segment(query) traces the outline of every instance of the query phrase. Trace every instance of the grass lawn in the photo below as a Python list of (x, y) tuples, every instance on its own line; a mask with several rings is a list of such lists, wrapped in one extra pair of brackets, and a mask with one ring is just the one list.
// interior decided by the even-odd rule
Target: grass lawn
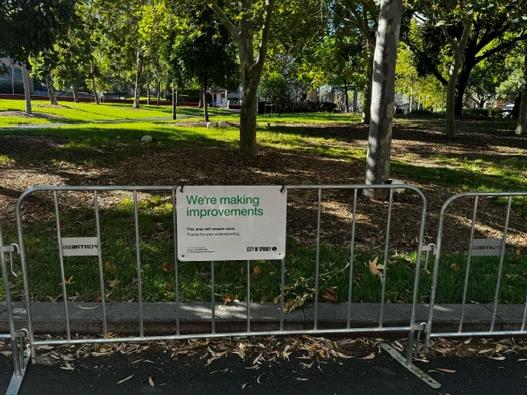
[[(140, 109), (133, 109), (130, 104), (118, 104), (114, 103), (97, 105), (92, 103), (85, 103), (63, 102), (56, 106), (50, 105), (48, 101), (33, 100), (33, 116), (23, 116), (24, 104), (23, 100), (0, 100), (0, 127), (12, 126), (28, 124), (40, 124), (56, 122), (65, 123), (76, 123), (87, 124), (95, 122), (99, 123), (137, 121), (161, 121), (173, 123), (187, 122), (202, 122), (204, 118), (203, 109), (192, 107), (177, 107), (178, 120), (172, 121), (172, 111), (171, 106), (141, 105)], [(259, 124), (264, 125), (268, 123), (314, 124), (325, 124), (329, 123), (336, 124), (346, 123), (360, 120), (359, 115), (323, 113), (312, 113), (308, 114), (267, 114), (258, 116)], [(237, 113), (225, 109), (209, 108), (210, 120), (215, 121), (237, 122), (239, 117)]]
[[(294, 114), (259, 117), (259, 157), (254, 163), (244, 164), (239, 161), (236, 152), (239, 131), (234, 127), (208, 128), (170, 121), (170, 107), (143, 106), (139, 111), (126, 106), (65, 103), (65, 107), (52, 107), (43, 102), (35, 104), (35, 112), (53, 116), (36, 120), (54, 123), (59, 116), (66, 125), (50, 128), (15, 128), (0, 130), (0, 203), (10, 242), (14, 238), (13, 215), (14, 200), (27, 187), (34, 184), (126, 184), (149, 185), (210, 184), (362, 184), (368, 129), (359, 124), (357, 115), (337, 114)], [(426, 230), (426, 243), (434, 241), (440, 206), (454, 192), (527, 190), (527, 140), (513, 136), (511, 121), (464, 121), (465, 133), (452, 142), (442, 137), (442, 120), (419, 118), (399, 118), (394, 130), (392, 172), (394, 177), (419, 186), (427, 196), (430, 214)], [(146, 194), (141, 199), (141, 242), (145, 299), (153, 301), (174, 299), (174, 264), (171, 228), (171, 206), (166, 196)], [(108, 300), (133, 300), (136, 296), (134, 234), (129, 195), (101, 196), (106, 289)], [(290, 307), (310, 302), (313, 296), (315, 261), (314, 237), (316, 212), (313, 193), (301, 196), (291, 193), (288, 213), (287, 298)], [(40, 196), (28, 201), (24, 211), (32, 293), (37, 300), (60, 299), (60, 280), (52, 202), (49, 196)], [(332, 288), (339, 301), (346, 301), (349, 293), (350, 195), (332, 191), (324, 196), (322, 234), (320, 295)], [(413, 282), (419, 205), (415, 197), (404, 194), (396, 198), (386, 284), (387, 300), (394, 302), (410, 301)], [(370, 271), (368, 262), (377, 257), (382, 263), (386, 204), (362, 199), (358, 206), (357, 254), (354, 262), (353, 301), (379, 301), (381, 280)], [(440, 267), (439, 302), (460, 302), (464, 276), (472, 201), (465, 201), (452, 208), (445, 233), (445, 252)], [(527, 289), (527, 201), (515, 198), (500, 302), (523, 303)], [(69, 258), (66, 263), (69, 296), (77, 300), (99, 300), (97, 262), (94, 258)], [(92, 235), (94, 223), (90, 197), (85, 194), (61, 194), (63, 236)], [(181, 295), (184, 300), (207, 300), (210, 296), (210, 263), (180, 263)], [(468, 299), (480, 303), (489, 302), (493, 299), (497, 264), (496, 258), (479, 258), (473, 261)], [(279, 263), (254, 261), (251, 265), (253, 283), (252, 296), (253, 301), (273, 301), (279, 294)], [(217, 298), (220, 302), (226, 295), (243, 300), (245, 296), (245, 263), (216, 263)], [(477, 238), (499, 238), (503, 227), (505, 206), (503, 200), (489, 199), (481, 202), (481, 214), (478, 218)], [(25, 117), (1, 115), (1, 111), (20, 111), (21, 101), (0, 101), (0, 125), (9, 118), (11, 125), (26, 121)], [(431, 276), (424, 270), (421, 281), (420, 301), (427, 301)], [(182, 108), (178, 112), (186, 116), (181, 122), (199, 121), (200, 109)], [(212, 120), (236, 121), (238, 115), (215, 109)], [(155, 139), (151, 144), (140, 143), (140, 138), (147, 133)], [(15, 294), (20, 297), (21, 277), (15, 280)]]

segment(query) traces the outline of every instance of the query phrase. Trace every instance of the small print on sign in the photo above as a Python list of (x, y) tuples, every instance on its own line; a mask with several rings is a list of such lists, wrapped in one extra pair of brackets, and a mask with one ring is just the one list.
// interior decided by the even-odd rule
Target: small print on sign
[(97, 256), (99, 252), (97, 237), (65, 237), (61, 239), (62, 247), (62, 252), (63, 256), (67, 257), (76, 256)]
[(287, 190), (279, 186), (185, 186), (182, 191), (178, 188), (176, 197), (178, 258), (182, 261), (217, 261), (240, 260), (276, 260), (285, 258), (286, 232)]
[(471, 250), (471, 256), (499, 256), (501, 252), (501, 248), (502, 240), (498, 239), (474, 239), (472, 243)]

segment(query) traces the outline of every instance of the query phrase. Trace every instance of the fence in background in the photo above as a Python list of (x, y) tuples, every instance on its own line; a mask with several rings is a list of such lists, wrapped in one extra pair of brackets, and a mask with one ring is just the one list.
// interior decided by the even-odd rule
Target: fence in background
[[(445, 202), (441, 209), (436, 246), (436, 252), (433, 271), (430, 306), (427, 327), (427, 339), (425, 343), (429, 344), (431, 338), (441, 337), (484, 336), (504, 336), (527, 335), (526, 321), (527, 317), (527, 289), (525, 289), (526, 298), (524, 307), (521, 312), (522, 316), (520, 326), (515, 328), (507, 327), (497, 328), (497, 321), (500, 296), (503, 288), (502, 283), (507, 252), (507, 242), (510, 230), (510, 223), (514, 199), (527, 199), (527, 192), (479, 193), (473, 192), (457, 194), (451, 197)], [(445, 249), (444, 240), (448, 214), (454, 203), (463, 203), (467, 202), (470, 207), (470, 230), (463, 282), (462, 299), (457, 331), (448, 331), (434, 330), (434, 316), (437, 304), (436, 299), (438, 287), (442, 286), (439, 276), (442, 253)], [(473, 261), (479, 257), (494, 257), (497, 261), (497, 269), (493, 300), (490, 304), (490, 317), (487, 330), (464, 330), (465, 322), (471, 274), (471, 267), (482, 263)], [(497, 221), (501, 219), (502, 226), (501, 237), (489, 239), (478, 238), (478, 221), (483, 228), (487, 223), (482, 223), (478, 219), (482, 212), (481, 206), (484, 199), (501, 199), (505, 209), (505, 214), (503, 218), (493, 218)], [(518, 226), (524, 226), (527, 232), (527, 227), (524, 222)]]

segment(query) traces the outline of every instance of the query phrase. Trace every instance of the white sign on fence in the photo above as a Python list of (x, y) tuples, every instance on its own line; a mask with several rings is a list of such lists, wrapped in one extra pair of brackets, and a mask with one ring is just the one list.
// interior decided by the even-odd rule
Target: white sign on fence
[(216, 261), (239, 260), (273, 260), (285, 258), (286, 234), (287, 190), (279, 186), (186, 186), (177, 190), (177, 236), (178, 258), (182, 261)]
[(475, 239), (472, 241), (471, 252), (471, 256), (500, 256), (501, 251), (502, 239)]
[(98, 256), (99, 250), (97, 239), (97, 237), (63, 237), (61, 240), (62, 248), (62, 252), (63, 256), (67, 257), (76, 256)]

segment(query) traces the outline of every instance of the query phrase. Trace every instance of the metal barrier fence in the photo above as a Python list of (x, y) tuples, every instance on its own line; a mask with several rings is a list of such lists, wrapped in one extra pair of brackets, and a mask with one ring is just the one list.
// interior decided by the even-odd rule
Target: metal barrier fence
[[(451, 197), (445, 202), (441, 209), (436, 246), (436, 253), (432, 277), (431, 297), (427, 329), (426, 345), (430, 344), (430, 339), (439, 337), (486, 336), (504, 336), (527, 335), (526, 321), (527, 317), (527, 298), (521, 313), (521, 325), (515, 328), (507, 327), (497, 328), (497, 321), (500, 298), (503, 288), (504, 269), (506, 265), (507, 249), (507, 242), (511, 229), (511, 216), (514, 200), (527, 198), (527, 192), (479, 193), (460, 193)], [(442, 253), (445, 249), (445, 229), (448, 225), (452, 226), (456, 221), (455, 215), (447, 221), (447, 215), (455, 203), (468, 203), (470, 221), (469, 232), (463, 231), (468, 239), (468, 248), (463, 272), (456, 262), (454, 267), (462, 276), (462, 285), (461, 304), (457, 326), (457, 331), (448, 331), (434, 330), (434, 316), (437, 304), (438, 287), (449, 285), (439, 280), (442, 261)], [(497, 266), (496, 274), (491, 276), (497, 280), (490, 300), (477, 301), (490, 313), (488, 329), (465, 330), (470, 287), (476, 280), (480, 282), (481, 278), (470, 280), (472, 272), (478, 268), (480, 273), (486, 260), (492, 269)], [(495, 214), (491, 216), (480, 208), (485, 203), (493, 205), (494, 211), (500, 204), (504, 209), (504, 217)], [(521, 231), (520, 227), (526, 228), (522, 231), (527, 233), (527, 227), (524, 221), (515, 227), (515, 231)], [(478, 234), (487, 237), (489, 233), (494, 233), (495, 238), (478, 238)], [(465, 224), (459, 225), (464, 220), (457, 218), (458, 226), (468, 227)], [(478, 219), (485, 214), (485, 218)], [(463, 236), (456, 233), (456, 237)], [(497, 226), (502, 229), (497, 231)]]
[[(250, 261), (241, 264), (246, 276), (245, 330), (232, 332), (216, 330), (216, 310), (218, 305), (215, 293), (215, 262), (210, 262), (210, 325), (209, 330), (185, 332), (181, 329), (180, 267), (182, 263), (177, 260), (176, 227), (176, 191), (179, 186), (93, 186), (89, 187), (45, 186), (30, 188), (22, 194), (17, 203), (17, 225), (27, 313), (29, 338), (33, 358), (36, 354), (36, 347), (44, 345), (134, 342), (205, 338), (307, 334), (317, 335), (332, 334), (403, 333), (409, 336), (406, 364), (411, 365), (415, 332), (424, 329), (416, 323), (416, 307), (418, 295), (421, 261), (426, 214), (426, 198), (417, 187), (406, 185), (322, 185), (286, 186), (287, 190), (310, 194), (314, 201), (314, 212), (316, 219), (314, 230), (314, 255), (313, 264), (315, 273), (311, 328), (287, 329), (287, 314), (285, 310), (286, 260), (276, 262), (279, 273), (279, 322), (275, 330), (253, 330), (251, 323), (252, 316), (251, 289), (251, 268), (254, 263)], [(101, 194), (117, 194), (128, 196), (133, 217), (133, 241), (135, 252), (135, 275), (137, 279), (138, 327), (139, 336), (109, 336), (108, 323), (107, 288), (105, 284), (104, 256), (101, 247), (96, 257), (100, 299), (97, 304), (101, 311), (102, 331), (99, 337), (77, 337), (72, 333), (68, 289), (68, 283), (62, 246), (63, 228), (60, 200), (62, 194), (70, 193), (84, 194), (83, 202), (90, 201), (90, 208), (94, 221), (94, 232), (97, 243), (100, 247), (104, 232), (101, 226)], [(26, 232), (22, 209), (27, 199), (36, 194), (46, 194), (51, 197), (52, 211), (59, 257), (62, 304), (64, 308), (65, 338), (41, 339), (35, 336), (32, 309), (33, 305), (29, 274), (31, 265), (26, 244)], [(142, 273), (142, 248), (140, 218), (141, 194), (162, 193), (166, 195), (171, 218), (170, 237), (172, 248), (175, 291), (176, 324), (173, 333), (168, 335), (147, 335), (145, 329), (145, 309)], [(386, 213), (384, 228), (380, 233), (384, 234), (382, 265), (383, 274), (380, 278), (380, 309), (375, 324), (355, 327), (350, 324), (353, 306), (354, 275), (358, 218), (357, 207), (363, 190), (382, 189), (387, 191), (388, 201), (382, 203)], [(324, 328), (320, 327), (321, 266), (323, 259), (321, 246), (325, 197), (336, 192), (347, 195), (340, 198), (346, 200), (351, 208), (350, 223), (350, 237), (347, 244), (348, 256), (345, 263), (349, 288), (347, 298), (347, 319), (343, 326), (338, 328)], [(397, 191), (406, 191), (418, 201), (407, 205), (418, 214), (415, 223), (417, 230), (412, 238), (416, 241), (414, 274), (412, 282), (412, 304), (404, 325), (391, 326), (385, 324), (386, 307), (389, 303), (386, 294), (386, 285), (389, 281), (390, 251), (390, 234), (393, 225), (394, 199)], [(401, 216), (401, 221), (407, 221), (406, 216)], [(91, 233), (93, 229), (84, 231)]]
[[(29, 355), (25, 347), (24, 341), (25, 331), (17, 331), (14, 320), (13, 307), (9, 277), (13, 272), (13, 253), (16, 252), (16, 244), (4, 245), (4, 241), (1, 222), (0, 224), (0, 274), (2, 278), (2, 287), (4, 291), (7, 318), (9, 329), (9, 333), (0, 333), (0, 340), (9, 341), (11, 346), (13, 369), (14, 372), (5, 395), (12, 395), (17, 394), (22, 382), (26, 370)], [(7, 263), (6, 254), (9, 254), (10, 270), (7, 267)]]

